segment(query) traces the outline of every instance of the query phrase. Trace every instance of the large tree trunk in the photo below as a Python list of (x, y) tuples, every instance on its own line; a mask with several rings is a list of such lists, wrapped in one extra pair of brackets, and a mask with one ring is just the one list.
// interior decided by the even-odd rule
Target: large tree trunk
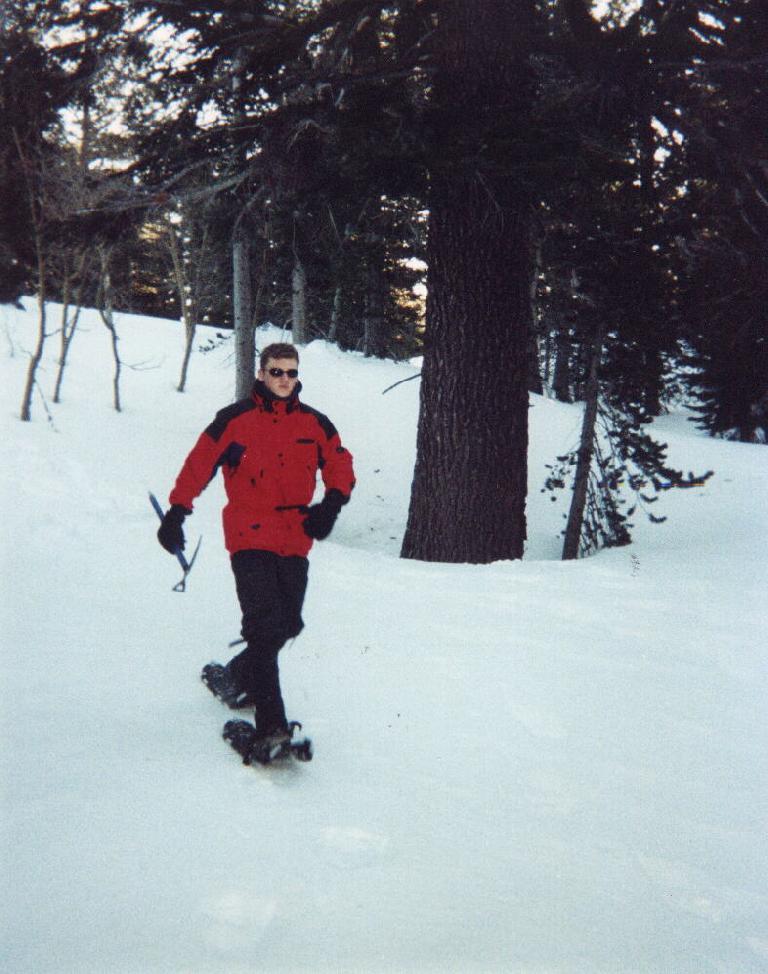
[(532, 263), (529, 246), (529, 202), (508, 169), (510, 147), (494, 158), (483, 153), (499, 117), (520, 124), (525, 104), (527, 17), (533, 17), (532, 7), (495, 0), (445, 2), (440, 22), (443, 63), (436, 81), (435, 100), (447, 119), (446, 146), (458, 146), (461, 156), (446, 157), (445, 164), (432, 172), (429, 209), (427, 325), (415, 472), (402, 556), (432, 561), (481, 563), (522, 557), (526, 534), (525, 513), (527, 471), (528, 349)]

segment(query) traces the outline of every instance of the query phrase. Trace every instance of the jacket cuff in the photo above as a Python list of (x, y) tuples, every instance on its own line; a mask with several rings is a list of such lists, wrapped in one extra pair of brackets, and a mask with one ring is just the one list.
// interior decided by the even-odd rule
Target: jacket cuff
[(350, 499), (348, 495), (344, 495), (343, 492), (336, 488), (330, 488), (326, 493), (324, 497), (324, 502), (329, 505), (339, 509), (347, 503)]

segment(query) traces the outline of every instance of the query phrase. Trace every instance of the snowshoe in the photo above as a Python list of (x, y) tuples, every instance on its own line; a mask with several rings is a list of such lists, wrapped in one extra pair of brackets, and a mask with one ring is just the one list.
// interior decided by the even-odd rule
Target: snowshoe
[(215, 696), (232, 709), (242, 709), (254, 707), (253, 698), (245, 691), (239, 690), (230, 675), (225, 666), (217, 663), (210, 663), (203, 667), (201, 674), (201, 680)]
[(294, 740), (294, 732), (301, 729), (301, 724), (294, 722), (265, 734), (260, 734), (252, 724), (243, 720), (232, 720), (225, 724), (222, 736), (242, 758), (244, 764), (249, 765), (254, 762), (264, 765), (293, 756), (298, 760), (307, 761), (312, 759), (312, 745), (309, 739)]

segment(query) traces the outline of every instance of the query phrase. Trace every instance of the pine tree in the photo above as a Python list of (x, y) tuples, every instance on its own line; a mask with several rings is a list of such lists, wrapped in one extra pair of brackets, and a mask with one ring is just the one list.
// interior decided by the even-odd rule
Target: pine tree
[(559, 394), (586, 400), (579, 447), (558, 459), (544, 489), (558, 489), (574, 475), (573, 497), (565, 531), (564, 559), (604, 546), (628, 543), (631, 525), (621, 490), (628, 485), (647, 507), (653, 500), (649, 490), (700, 483), (709, 475), (685, 477), (666, 463), (666, 448), (651, 437), (645, 427), (661, 408), (665, 367), (676, 349), (677, 291), (671, 215), (680, 193), (678, 146), (660, 119), (674, 118), (687, 82), (690, 62), (701, 53), (691, 26), (698, 22), (696, 6), (681, 4), (673, 17), (649, 4), (608, 32), (599, 31), (576, 0), (566, 5), (569, 30), (580, 43), (579, 53), (591, 55), (591, 66), (580, 65), (573, 55), (565, 61), (573, 83), (563, 102), (571, 108), (577, 99), (600, 108), (599, 127), (589, 123), (589, 115), (581, 112), (574, 123), (582, 145), (588, 137), (600, 164), (549, 197), (542, 233), (544, 262), (557, 273), (542, 276), (539, 303), (554, 310), (560, 352), (570, 351), (574, 374), (568, 391), (559, 372)]
[(416, 466), (402, 556), (437, 561), (484, 562), (523, 556), (527, 465), (527, 358), (530, 306), (530, 191), (523, 178), (519, 142), (529, 124), (534, 82), (528, 63), (537, 22), (533, 4), (518, 5), (516, 11), (503, 2), (446, 3), (441, 7), (431, 114), (436, 143), (430, 154), (427, 321)]
[(706, 31), (713, 56), (695, 66), (682, 120), (685, 136), (686, 165), (684, 187), (675, 205), (679, 290), (679, 317), (686, 346), (689, 386), (699, 402), (700, 425), (713, 434), (746, 441), (768, 442), (768, 170), (768, 137), (764, 120), (768, 115), (768, 76), (764, 59), (768, 44), (768, 7), (753, 0), (736, 0), (732, 3), (709, 4)]
[(0, 301), (11, 301), (36, 287), (40, 273), (40, 251), (46, 218), (40, 207), (43, 175), (56, 151), (55, 130), (59, 122), (59, 112), (72, 98), (72, 77), (63, 64), (58, 52), (41, 43), (40, 34), (51, 22), (61, 4), (26, 3), (8, 7), (0, 27), (0, 195)]
[[(144, 126), (142, 178), (176, 199), (184, 197), (195, 166), (212, 165), (214, 177), (209, 187), (220, 208), (230, 211), (233, 228), (251, 246), (248, 281), (256, 306), (252, 313), (289, 323), (293, 313), (285, 300), (297, 282), (306, 316), (306, 336), (328, 332), (332, 309), (346, 324), (346, 344), (383, 354), (401, 314), (394, 309), (390, 278), (407, 276), (390, 272), (392, 255), (404, 248), (392, 235), (391, 211), (413, 203), (412, 214), (424, 203), (414, 195), (413, 167), (403, 162), (403, 115), (408, 106), (407, 89), (413, 86), (401, 59), (415, 44), (402, 38), (405, 22), (411, 23), (420, 4), (402, 4), (408, 11), (395, 13), (385, 4), (340, 3), (232, 4), (208, 17), (203, 4), (178, 8), (149, 1), (132, 3), (133, 9), (184, 32), (187, 57), (181, 70), (170, 64), (161, 79), (169, 112), (152, 128)], [(353, 324), (367, 319), (369, 341), (363, 328), (354, 334)], [(197, 124), (201, 110), (213, 120), (203, 128)], [(152, 95), (144, 103), (153, 111)]]

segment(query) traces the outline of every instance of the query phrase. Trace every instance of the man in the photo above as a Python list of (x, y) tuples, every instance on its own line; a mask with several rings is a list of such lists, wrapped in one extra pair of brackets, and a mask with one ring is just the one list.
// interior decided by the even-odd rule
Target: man
[[(254, 706), (257, 742), (268, 748), (291, 739), (279, 682), (278, 654), (286, 641), (298, 635), (304, 626), (301, 614), (307, 584), (308, 554), (313, 542), (329, 536), (342, 506), (347, 503), (355, 483), (351, 454), (343, 447), (336, 429), (326, 416), (299, 401), (298, 352), (292, 344), (272, 344), (261, 352), (259, 373), (250, 397), (222, 409), (202, 434), (185, 461), (169, 498), (170, 506), (157, 533), (161, 545), (171, 553), (184, 548), (183, 520), (192, 512), (193, 502), (221, 467), (228, 501), (223, 511), (224, 540), (231, 559), (242, 616), (242, 635), (247, 647), (225, 666), (213, 663), (203, 668), (202, 679), (213, 693), (232, 707)], [(326, 490), (322, 501), (311, 505), (319, 469)]]

